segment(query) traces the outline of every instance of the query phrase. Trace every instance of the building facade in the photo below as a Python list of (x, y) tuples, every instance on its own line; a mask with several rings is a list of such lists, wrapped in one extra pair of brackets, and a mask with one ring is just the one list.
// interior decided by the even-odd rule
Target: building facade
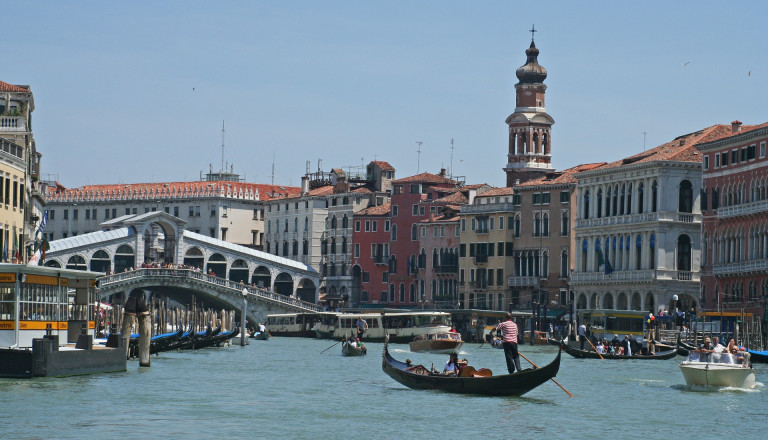
[(729, 131), (723, 132), (721, 137), (707, 140), (696, 145), (703, 156), (703, 176), (701, 209), (703, 217), (702, 237), (701, 288), (701, 306), (706, 311), (751, 312), (764, 315), (768, 298), (768, 160), (766, 156), (766, 145), (768, 141), (768, 123), (755, 126), (742, 126), (741, 122), (733, 121)]
[(0, 247), (3, 262), (26, 262), (35, 239), (35, 231), (39, 223), (44, 202), (40, 194), (40, 163), (41, 155), (37, 152), (32, 130), (32, 113), (34, 109), (34, 98), (29, 85), (13, 85), (0, 81), (0, 203)]
[(575, 230), (575, 245), (576, 263), (571, 281), (577, 308), (595, 308), (651, 311), (698, 307), (701, 239), (701, 218), (700, 201), (702, 156), (694, 146), (697, 142), (722, 132), (725, 126), (714, 126), (675, 138), (670, 142), (627, 158), (576, 175), (578, 182), (578, 218)]

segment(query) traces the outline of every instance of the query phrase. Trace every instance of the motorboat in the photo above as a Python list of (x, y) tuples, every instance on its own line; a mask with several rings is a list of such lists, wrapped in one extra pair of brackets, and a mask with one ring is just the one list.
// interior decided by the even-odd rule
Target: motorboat
[(732, 387), (737, 388), (746, 388), (750, 389), (756, 387), (756, 373), (744, 356), (739, 356), (726, 353), (705, 353), (691, 352), (685, 361), (681, 362), (680, 367), (687, 385)]
[(440, 353), (444, 354), (457, 352), (462, 345), (463, 341), (459, 333), (444, 332), (432, 333), (417, 335), (412, 342), (409, 343), (410, 351), (415, 352), (421, 352)]

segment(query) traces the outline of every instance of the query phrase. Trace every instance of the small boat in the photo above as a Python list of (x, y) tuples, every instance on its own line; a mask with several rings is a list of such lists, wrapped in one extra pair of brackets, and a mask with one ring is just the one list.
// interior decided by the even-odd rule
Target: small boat
[(768, 363), (768, 350), (748, 350), (749, 355), (750, 353), (751, 360), (752, 362), (763, 363)]
[(750, 365), (739, 363), (738, 357), (727, 353), (713, 354), (703, 354), (691, 352), (688, 358), (679, 365), (687, 385), (712, 386), (719, 386), (750, 389), (756, 387), (756, 377), (754, 369)]
[(575, 358), (588, 359), (600, 359), (602, 355), (602, 359), (622, 360), (641, 359), (646, 360), (651, 359), (662, 360), (671, 359), (677, 355), (677, 349), (672, 349), (667, 351), (657, 352), (653, 354), (646, 355), (638, 354), (629, 356), (606, 353), (598, 354), (597, 352), (589, 350), (583, 350), (564, 344), (562, 346), (567, 353)]
[[(547, 381), (555, 377), (559, 369), (561, 357), (560, 350), (552, 363), (537, 369), (527, 369), (511, 374), (493, 376), (489, 370), (481, 369), (476, 371), (471, 367), (465, 367), (459, 376), (451, 376), (434, 373), (423, 366), (404, 363), (394, 359), (388, 351), (388, 343), (385, 342), (382, 359), (382, 370), (396, 381), (412, 389), (425, 390), (438, 390), (453, 393), (472, 394), (494, 396), (520, 396), (532, 390)], [(465, 376), (465, 369), (471, 373)]]
[(252, 334), (251, 338), (258, 340), (267, 340), (271, 337), (270, 336), (269, 332), (258, 332), (258, 331)]
[(432, 333), (416, 336), (413, 341), (409, 343), (410, 351), (415, 352), (421, 352), (440, 353), (444, 354), (457, 352), (463, 343), (460, 334), (448, 332), (444, 333)]
[(346, 340), (342, 344), (342, 356), (361, 356), (366, 355), (367, 351), (365, 347), (360, 348), (355, 346), (355, 347), (351, 346)]

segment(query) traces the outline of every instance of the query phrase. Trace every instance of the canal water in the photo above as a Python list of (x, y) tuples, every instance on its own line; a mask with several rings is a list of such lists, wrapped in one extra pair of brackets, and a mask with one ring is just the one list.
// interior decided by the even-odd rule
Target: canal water
[[(368, 357), (342, 357), (340, 344), (322, 353), (334, 341), (296, 338), (273, 338), (268, 341), (250, 340), (251, 344), (153, 355), (151, 368), (139, 368), (136, 361), (129, 361), (128, 372), (67, 378), (20, 380), (0, 379), (0, 439), (113, 439), (117, 438), (210, 439), (397, 439), (608, 438), (763, 438), (768, 414), (768, 365), (756, 364), (758, 387), (754, 390), (707, 390), (686, 388), (678, 364), (683, 358), (665, 361), (619, 361), (577, 360), (564, 353), (557, 381), (576, 397), (571, 398), (552, 381), (521, 397), (484, 397), (409, 390), (381, 372), (381, 344), (368, 343)], [(472, 344), (462, 347), (461, 353), (474, 367), (489, 367), (497, 374), (505, 373), (504, 351)], [(408, 345), (391, 345), (391, 352), (395, 358), (442, 368), (448, 356), (408, 352)], [(525, 346), (520, 351), (539, 366), (555, 358), (556, 347)]]

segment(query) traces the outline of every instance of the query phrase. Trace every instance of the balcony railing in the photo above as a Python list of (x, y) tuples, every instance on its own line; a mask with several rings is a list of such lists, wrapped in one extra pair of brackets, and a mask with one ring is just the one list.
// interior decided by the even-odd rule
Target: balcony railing
[(652, 222), (672, 222), (695, 223), (701, 223), (702, 218), (701, 214), (685, 213), (671, 212), (666, 211), (662, 212), (651, 212), (647, 213), (613, 216), (597, 218), (579, 219), (576, 222), (576, 228), (598, 227), (602, 227), (618, 225), (627, 225)]
[(488, 286), (488, 282), (486, 281), (474, 281), (469, 283), (471, 289), (474, 290), (487, 290)]
[(768, 200), (760, 201), (732, 206), (717, 208), (717, 219), (723, 219), (762, 213), (768, 212)]
[(389, 261), (389, 255), (384, 254), (386, 255), (378, 255), (374, 257), (374, 260), (375, 264), (387, 265)]
[(761, 260), (756, 260), (747, 262), (743, 262), (720, 264), (714, 264), (712, 267), (713, 274), (718, 277), (739, 276), (749, 273), (755, 273), (760, 272), (765, 273), (768, 269), (768, 260), (765, 259)]
[(572, 274), (571, 281), (573, 283), (609, 282), (628, 282), (647, 281), (666, 280), (689, 281), (697, 283), (700, 281), (700, 272), (669, 270), (637, 270), (635, 271), (615, 271), (607, 275), (603, 272), (577, 272)]
[(522, 276), (514, 277), (508, 277), (508, 287), (530, 287), (539, 286), (540, 282), (540, 278), (538, 277)]
[(498, 212), (509, 212), (514, 210), (514, 205), (511, 203), (497, 203), (493, 204), (473, 205), (466, 205), (462, 206), (460, 212), (463, 214), (475, 213)]
[(26, 122), (26, 118), (22, 116), (0, 116), (0, 131), (5, 132), (23, 132), (27, 131)]
[(458, 266), (454, 264), (455, 265), (441, 265), (435, 266), (434, 270), (435, 270), (436, 273), (445, 274), (454, 274), (458, 272)]

